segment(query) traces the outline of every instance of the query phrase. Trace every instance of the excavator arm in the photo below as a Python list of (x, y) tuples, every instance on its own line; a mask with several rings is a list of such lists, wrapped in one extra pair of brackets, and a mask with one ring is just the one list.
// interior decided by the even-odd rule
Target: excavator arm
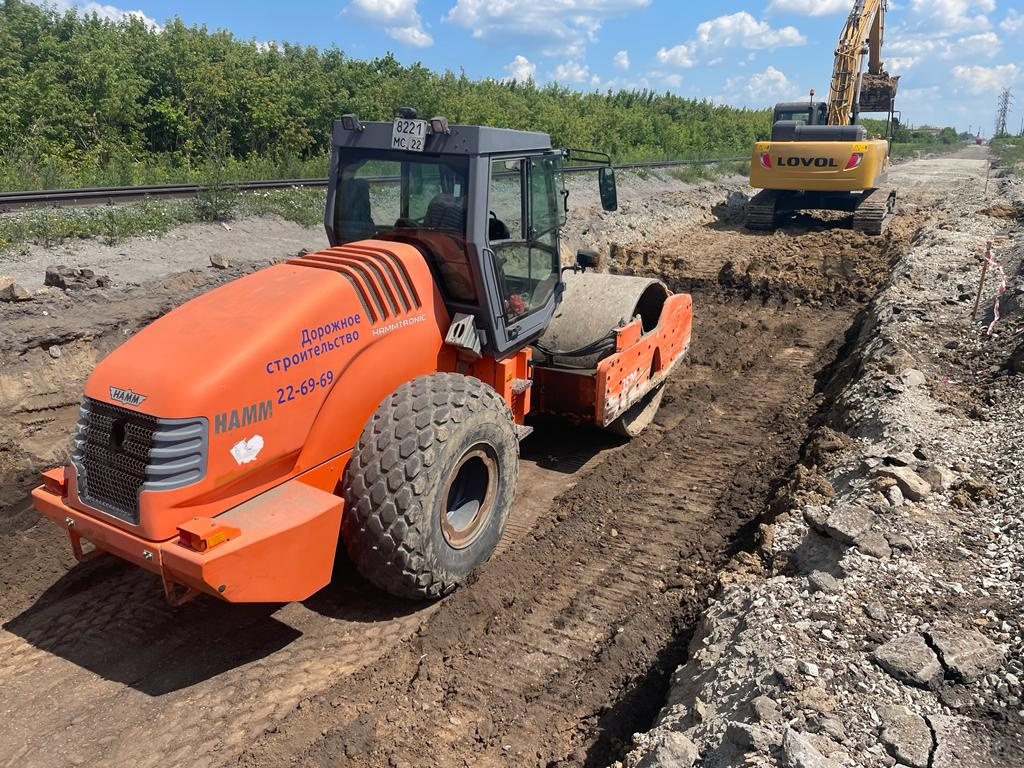
[[(836, 50), (828, 106), (828, 121), (830, 125), (844, 126), (853, 123), (857, 111), (889, 111), (895, 91), (896, 78), (890, 78), (884, 70), (881, 55), (884, 32), (884, 15), (886, 8), (886, 0), (856, 0), (841, 34)], [(868, 52), (868, 74), (864, 77), (871, 82), (871, 93), (868, 99), (862, 99), (862, 71), (863, 57)]]

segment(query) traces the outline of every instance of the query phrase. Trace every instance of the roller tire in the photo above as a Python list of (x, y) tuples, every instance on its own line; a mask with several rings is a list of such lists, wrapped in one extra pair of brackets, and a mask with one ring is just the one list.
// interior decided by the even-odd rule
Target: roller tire
[[(499, 541), (513, 500), (518, 472), (518, 444), (511, 414), (505, 402), (493, 389), (477, 379), (452, 373), (435, 373), (406, 382), (380, 404), (362, 432), (346, 470), (344, 481), (345, 512), (342, 523), (342, 538), (355, 568), (371, 583), (396, 596), (417, 599), (433, 599), (449, 593), (478, 565), (489, 558)], [(443, 524), (444, 511), (449, 505), (449, 483), (458, 484), (462, 473), (455, 470), (473, 460), (474, 451), (487, 455), (479, 464), (494, 467), (488, 475), (489, 503), (481, 505), (473, 535), (458, 548), (451, 543), (452, 530)]]

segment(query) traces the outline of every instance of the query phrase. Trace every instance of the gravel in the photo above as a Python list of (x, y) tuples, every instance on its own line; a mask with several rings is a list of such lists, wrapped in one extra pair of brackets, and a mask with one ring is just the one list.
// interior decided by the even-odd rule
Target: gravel
[[(1024, 765), (1024, 640), (1022, 582), (1024, 560), (1024, 384), (1011, 359), (1024, 342), (1023, 234), (1020, 220), (983, 212), (996, 204), (1017, 205), (1024, 197), (1024, 183), (1011, 177), (993, 180), (987, 200), (977, 180), (964, 181), (933, 203), (934, 219), (915, 234), (911, 249), (894, 264), (890, 279), (873, 301), (839, 371), (828, 420), (830, 451), (815, 451), (813, 436), (795, 475), (820, 477), (820, 492), (792, 493), (773, 502), (774, 516), (759, 539), (758, 566), (720, 588), (692, 638), (688, 661), (676, 670), (666, 703), (652, 732), (637, 735), (624, 766), (669, 766), (651, 755), (666, 733), (683, 734), (699, 753), (702, 766), (910, 766), (940, 768)], [(970, 321), (982, 255), (989, 240), (1008, 275), (1000, 315), (990, 335), (994, 286), (989, 281), (976, 323)]]

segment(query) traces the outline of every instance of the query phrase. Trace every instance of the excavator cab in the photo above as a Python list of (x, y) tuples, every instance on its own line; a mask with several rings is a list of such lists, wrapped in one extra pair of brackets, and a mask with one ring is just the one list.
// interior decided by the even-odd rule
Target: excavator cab
[(800, 102), (784, 102), (776, 104), (773, 113), (773, 125), (780, 122), (792, 122), (805, 125), (823, 125), (827, 123), (827, 104), (823, 102), (804, 101)]

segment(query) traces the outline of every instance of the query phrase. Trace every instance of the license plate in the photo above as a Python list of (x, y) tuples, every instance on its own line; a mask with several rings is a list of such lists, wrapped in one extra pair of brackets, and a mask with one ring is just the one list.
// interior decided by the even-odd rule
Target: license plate
[(424, 120), (398, 118), (393, 122), (392, 148), (405, 151), (420, 152), (424, 151), (428, 125), (428, 121)]

